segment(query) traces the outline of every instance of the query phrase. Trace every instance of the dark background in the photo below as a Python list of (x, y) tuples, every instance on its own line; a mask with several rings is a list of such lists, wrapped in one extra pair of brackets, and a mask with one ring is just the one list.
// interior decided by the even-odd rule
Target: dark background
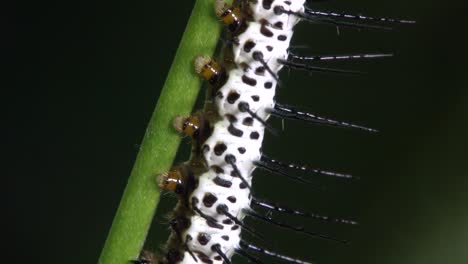
[[(338, 37), (334, 27), (300, 23), (292, 43), (299, 54), (335, 54), (369, 52), (395, 52), (396, 58), (367, 62), (330, 63), (326, 66), (369, 71), (365, 76), (341, 76), (282, 71), (283, 86), (278, 91), (277, 101), (305, 107), (316, 113), (377, 128), (382, 132), (374, 135), (358, 131), (315, 126), (286, 120), (284, 133), (279, 137), (267, 136), (263, 152), (284, 160), (307, 163), (324, 168), (351, 173), (362, 178), (358, 183), (317, 178), (328, 190), (324, 192), (313, 191), (309, 186), (257, 172), (254, 187), (257, 195), (292, 206), (335, 215), (350, 216), (361, 221), (359, 228), (318, 223), (296, 217), (284, 217), (280, 219), (352, 240), (349, 246), (313, 239), (248, 220), (261, 232), (267, 234), (269, 247), (290, 255), (314, 260), (318, 263), (468, 263), (468, 200), (467, 123), (468, 117), (466, 63), (468, 56), (466, 34), (466, 5), (451, 1), (420, 0), (364, 1), (334, 1), (310, 6), (330, 10), (415, 19), (419, 24), (400, 28), (394, 32), (361, 31), (342, 28)], [(100, 253), (148, 122), (193, 5), (193, 1), (105, 1), (56, 2), (38, 1), (33, 4), (18, 3), (7, 13), (2, 43), (6, 45), (2, 61), (7, 63), (6, 79), (14, 82), (3, 87), (3, 105), (7, 107), (3, 131), (6, 172), (3, 196), (6, 243), (11, 245), (1, 259), (15, 259), (13, 263), (95, 263)], [(174, 202), (172, 196), (163, 196), (152, 233), (164, 233), (158, 237), (150, 234), (148, 247), (155, 248), (166, 239), (164, 218)], [(186, 159), (188, 153), (182, 152), (179, 161)], [(274, 119), (273, 124), (280, 128), (281, 123)]]

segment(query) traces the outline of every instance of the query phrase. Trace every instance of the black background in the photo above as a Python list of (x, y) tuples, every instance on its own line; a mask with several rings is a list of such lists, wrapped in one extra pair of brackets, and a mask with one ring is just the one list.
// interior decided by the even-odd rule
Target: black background
[[(264, 225), (254, 224), (257, 229), (267, 235), (270, 247), (290, 255), (314, 260), (319, 263), (466, 263), (468, 258), (468, 199), (467, 124), (468, 120), (466, 62), (468, 58), (466, 32), (466, 5), (451, 1), (420, 0), (364, 1), (332, 1), (311, 6), (329, 10), (416, 19), (419, 24), (399, 28), (394, 32), (361, 31), (341, 28), (339, 37), (334, 27), (300, 23), (293, 41), (298, 54), (335, 54), (369, 52), (395, 52), (395, 58), (366, 62), (331, 63), (326, 66), (369, 71), (368, 75), (356, 77), (305, 73), (285, 70), (280, 74), (284, 84), (278, 91), (277, 101), (305, 107), (313, 112), (378, 128), (382, 132), (377, 135), (343, 129), (313, 126), (291, 121), (285, 121), (285, 130), (280, 137), (267, 136), (263, 152), (284, 160), (300, 162), (359, 175), (361, 180), (353, 183), (329, 180), (319, 180), (329, 191), (316, 193), (308, 186), (259, 172), (254, 184), (257, 195), (292, 206), (336, 215), (351, 216), (362, 222), (358, 228), (317, 223), (287, 216), (281, 219), (351, 240), (348, 246), (312, 239)], [(7, 11), (3, 37), (6, 80), (14, 81), (3, 87), (2, 98), (7, 109), (3, 131), (6, 170), (3, 197), (6, 241), (10, 246), (2, 259), (16, 259), (13, 263), (96, 263), (146, 127), (193, 5), (193, 1), (104, 1), (56, 2), (38, 1), (32, 4), (19, 3)], [(163, 196), (155, 224), (148, 239), (148, 247), (155, 248), (166, 239), (164, 218), (174, 202), (172, 196)], [(180, 154), (179, 162), (187, 158), (186, 150)], [(276, 119), (273, 123), (278, 129), (282, 124)]]

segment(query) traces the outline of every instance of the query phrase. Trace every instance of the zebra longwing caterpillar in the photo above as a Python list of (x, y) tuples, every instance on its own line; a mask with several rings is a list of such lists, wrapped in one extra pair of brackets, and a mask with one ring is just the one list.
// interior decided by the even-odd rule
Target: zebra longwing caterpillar
[(213, 12), (226, 27), (225, 46), (222, 53), (215, 59), (203, 54), (194, 60), (194, 71), (209, 83), (208, 98), (205, 108), (187, 117), (174, 117), (174, 130), (192, 139), (192, 155), (189, 161), (175, 166), (171, 171), (159, 175), (158, 182), (161, 189), (176, 193), (179, 199), (171, 221), (172, 234), (166, 246), (165, 252), (156, 257), (145, 250), (135, 263), (232, 263), (232, 256), (237, 255), (255, 263), (263, 263), (263, 257), (267, 256), (291, 263), (312, 263), (309, 261), (277, 253), (264, 246), (263, 236), (242, 220), (248, 217), (311, 237), (345, 243), (346, 240), (281, 221), (260, 210), (265, 209), (331, 223), (357, 225), (357, 221), (307, 212), (264, 201), (254, 193), (253, 173), (256, 168), (306, 184), (313, 183), (307, 179), (296, 176), (294, 171), (335, 178), (352, 179), (352, 175), (292, 164), (270, 158), (261, 151), (265, 131), (272, 136), (280, 136), (280, 131), (267, 122), (270, 116), (285, 119), (299, 120), (314, 124), (376, 132), (377, 130), (363, 126), (324, 117), (276, 101), (276, 89), (283, 86), (278, 73), (283, 67), (314, 72), (336, 74), (360, 74), (362, 72), (321, 66), (314, 63), (326, 61), (381, 58), (392, 56), (386, 53), (343, 55), (297, 55), (291, 52), (290, 44), (296, 24), (302, 21), (319, 24), (326, 24), (345, 28), (371, 30), (389, 30), (391, 24), (410, 24), (414, 21), (318, 11), (309, 7), (313, 5), (301, 0), (239, 0), (230, 5), (221, 0), (216, 0)]

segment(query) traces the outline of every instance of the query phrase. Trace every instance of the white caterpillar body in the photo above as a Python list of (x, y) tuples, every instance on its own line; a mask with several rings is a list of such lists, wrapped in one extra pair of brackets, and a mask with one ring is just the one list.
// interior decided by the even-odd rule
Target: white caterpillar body
[[(230, 259), (239, 247), (241, 228), (223, 214), (219, 213), (217, 209), (219, 205), (226, 205), (230, 214), (240, 220), (244, 219), (244, 210), (250, 210), (250, 190), (236, 173), (232, 165), (227, 159), (234, 157), (236, 167), (241, 175), (250, 185), (252, 181), (252, 173), (256, 167), (254, 163), (260, 159), (262, 143), (264, 135), (264, 125), (239, 107), (239, 103), (247, 103), (250, 110), (258, 115), (261, 119), (266, 120), (269, 115), (268, 109), (273, 109), (276, 83), (275, 77), (282, 66), (276, 59), (287, 59), (289, 43), (293, 34), (293, 27), (299, 21), (295, 16), (284, 14), (278, 15), (273, 12), (273, 6), (280, 6), (286, 10), (298, 12), (303, 10), (304, 0), (292, 0), (288, 1), (274, 1), (268, 10), (264, 8), (261, 1), (249, 4), (251, 9), (254, 21), (248, 22), (246, 30), (238, 36), (237, 43), (233, 47), (234, 61), (237, 67), (229, 71), (226, 83), (220, 88), (215, 97), (215, 101), (220, 120), (214, 124), (214, 129), (212, 134), (203, 145), (202, 150), (208, 171), (198, 176), (198, 186), (192, 193), (188, 200), (191, 206), (199, 209), (206, 216), (202, 217), (196, 212), (190, 219), (191, 225), (181, 236), (188, 249), (198, 258), (198, 262), (186, 250), (183, 259), (180, 263), (223, 263), (221, 256), (211, 248), (217, 244), (223, 253)], [(275, 76), (267, 71), (262, 63), (254, 58), (254, 52), (260, 52), (268, 66), (273, 72)], [(217, 227), (213, 227), (205, 217), (211, 217), (217, 221)], [(204, 203), (208, 199), (210, 203)], [(250, 46), (246, 48), (247, 42)], [(191, 203), (196, 200), (196, 204)]]

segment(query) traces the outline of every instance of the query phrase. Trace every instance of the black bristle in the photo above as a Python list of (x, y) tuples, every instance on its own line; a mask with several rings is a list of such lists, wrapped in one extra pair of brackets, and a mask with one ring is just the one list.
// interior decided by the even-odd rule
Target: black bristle
[(217, 212), (224, 215), (233, 221), (242, 228), (250, 233), (255, 236), (263, 239), (263, 236), (259, 234), (252, 229), (248, 227), (240, 220), (236, 217), (229, 213), (228, 208), (225, 204), (221, 204), (217, 206)]
[(282, 6), (277, 6), (274, 8), (274, 12), (279, 15), (282, 14), (286, 14), (293, 15), (305, 21), (321, 24), (328, 24), (333, 25), (339, 27), (339, 26), (360, 29), (386, 30), (388, 31), (394, 29), (391, 27), (382, 26), (378, 25), (374, 25), (344, 21), (340, 21), (335, 18), (331, 17), (327, 17), (306, 13), (298, 12), (294, 12), (289, 10), (285, 10)]
[(269, 66), (265, 61), (263, 58), (263, 54), (261, 52), (257, 51), (256, 51), (254, 52), (253, 53), (253, 59), (260, 62), (262, 65), (275, 80), (278, 84), (279, 83), (279, 79), (277, 75), (273, 72)]
[(246, 214), (255, 218), (280, 227), (300, 233), (313, 237), (318, 238), (325, 240), (328, 240), (345, 244), (349, 243), (348, 242), (348, 241), (335, 238), (330, 236), (326, 234), (322, 234), (317, 232), (307, 231), (304, 227), (300, 226), (292, 226), (275, 220), (268, 216), (261, 215), (251, 210), (245, 210)]
[(184, 245), (184, 249), (189, 253), (194, 260), (194, 261), (198, 263), (198, 260), (194, 254), (190, 249), (187, 244), (188, 241), (191, 240), (191, 237), (188, 235), (187, 234)]
[(309, 64), (296, 62), (288, 60), (280, 59), (277, 60), (277, 61), (287, 67), (294, 69), (307, 71), (312, 72), (332, 73), (337, 74), (356, 75), (360, 75), (365, 74), (365, 72), (349, 70), (345, 70), (339, 69), (330, 68), (314, 66)]
[(193, 210), (201, 216), (201, 217), (210, 222), (215, 223), (218, 221), (214, 218), (205, 214), (197, 207), (198, 201), (196, 197), (192, 197), (192, 206)]
[(416, 22), (412, 20), (407, 20), (390, 18), (382, 17), (374, 17), (359, 15), (355, 15), (342, 13), (330, 12), (315, 10), (309, 8), (305, 8), (305, 13), (311, 15), (319, 17), (338, 18), (350, 20), (361, 21), (369, 21), (377, 23), (398, 24), (415, 24)]
[(394, 56), (392, 55), (394, 54), (387, 53), (389, 54), (383, 53), (367, 54), (363, 54), (341, 55), (323, 55), (303, 56), (299, 56), (289, 52), (289, 56), (290, 60), (289, 61), (293, 60), (306, 61), (321, 61), (342, 60), (367, 59), (385, 58)]
[(236, 160), (235, 156), (231, 154), (227, 154), (225, 157), (225, 161), (232, 166), (234, 170), (237, 175), (241, 180), (247, 187), (251, 192), (252, 190), (251, 186), (247, 181), (241, 174), (236, 164), (235, 165)]
[(262, 254), (277, 258), (291, 263), (304, 264), (311, 264), (313, 263), (294, 258), (279, 254), (258, 246), (251, 244), (248, 243), (242, 240), (239, 243), (240, 247), (245, 249), (248, 250), (254, 251)]
[(299, 216), (311, 218), (321, 221), (329, 223), (333, 223), (353, 225), (358, 225), (358, 223), (354, 221), (345, 219), (331, 217), (317, 214), (308, 212), (300, 211), (302, 210), (288, 208), (280, 205), (275, 204), (271, 204), (253, 197), (251, 201), (252, 204), (269, 210), (272, 210), (293, 215), (297, 215)]
[(307, 166), (303, 165), (299, 165), (290, 163), (286, 163), (275, 159), (273, 159), (265, 155), (261, 155), (261, 161), (265, 165), (270, 166), (268, 167), (273, 167), (277, 170), (281, 171), (281, 168), (285, 169), (289, 169), (298, 170), (315, 174), (334, 177), (336, 178), (351, 179), (357, 180), (360, 178), (351, 175), (328, 171), (316, 168), (311, 168)]
[(220, 244), (216, 244), (212, 246), (211, 249), (216, 252), (223, 258), (224, 262), (224, 263), (228, 264), (232, 264), (232, 263), (229, 259), (225, 254), (226, 253), (222, 252)]
[(306, 112), (301, 111), (293, 107), (276, 103), (273, 109), (271, 109), (271, 114), (277, 117), (285, 119), (300, 120), (318, 124), (333, 126), (338, 127), (358, 129), (363, 130), (368, 132), (377, 133), (378, 130), (346, 122), (338, 121)]
[(286, 177), (299, 182), (308, 184), (313, 185), (313, 188), (320, 191), (322, 191), (325, 189), (321, 186), (320, 186), (313, 182), (298, 176), (294, 176), (290, 175), (282, 170), (278, 167), (271, 164), (267, 164), (267, 163), (260, 160), (255, 162), (255, 166), (259, 168), (275, 174), (278, 175)]
[(275, 129), (269, 124), (264, 120), (257, 115), (256, 113), (251, 110), (249, 104), (245, 102), (240, 102), (238, 105), (239, 110), (242, 112), (246, 112), (250, 114), (252, 118), (256, 119), (258, 121), (263, 125), (264, 125), (267, 130), (273, 134), (273, 135), (278, 136), (279, 134), (276, 129)]

